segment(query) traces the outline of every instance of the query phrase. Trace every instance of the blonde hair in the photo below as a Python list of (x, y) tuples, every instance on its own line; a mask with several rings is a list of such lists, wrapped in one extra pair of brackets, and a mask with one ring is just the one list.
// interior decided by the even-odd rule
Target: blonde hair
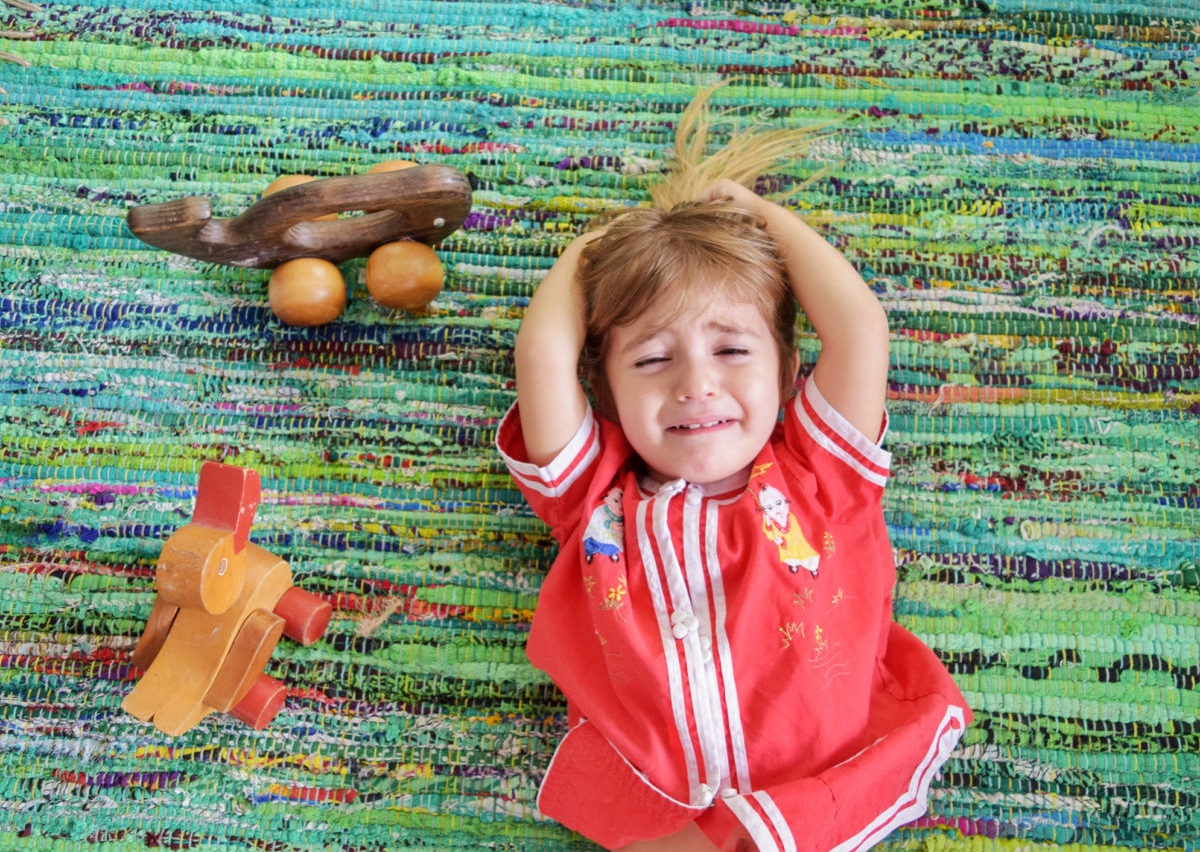
[(650, 189), (652, 205), (633, 208), (596, 221), (606, 229), (584, 249), (576, 275), (584, 298), (586, 335), (582, 364), (598, 412), (615, 418), (615, 409), (604, 369), (609, 333), (614, 326), (625, 326), (653, 309), (669, 324), (703, 299), (725, 296), (754, 304), (771, 328), (779, 352), (781, 397), (786, 398), (792, 391), (796, 307), (784, 265), (773, 240), (755, 217), (726, 201), (698, 201), (705, 189), (725, 177), (754, 190), (757, 180), (783, 159), (793, 158), (808, 149), (822, 128), (800, 128), (735, 131), (721, 149), (709, 154), (708, 141), (714, 122), (708, 103), (721, 84), (702, 90), (684, 111), (677, 127), (673, 159), (666, 177)]
[[(700, 91), (684, 111), (676, 128), (672, 160), (666, 178), (649, 188), (653, 206), (668, 210), (679, 204), (694, 201), (718, 179), (729, 179), (753, 190), (758, 180), (782, 162), (798, 158), (807, 152), (816, 140), (828, 133), (826, 124), (798, 127), (733, 129), (723, 147), (709, 152), (710, 137), (717, 126), (735, 123), (731, 111), (715, 114), (710, 105), (713, 95), (732, 81), (722, 81)], [(813, 175), (798, 185), (805, 186), (820, 175)]]

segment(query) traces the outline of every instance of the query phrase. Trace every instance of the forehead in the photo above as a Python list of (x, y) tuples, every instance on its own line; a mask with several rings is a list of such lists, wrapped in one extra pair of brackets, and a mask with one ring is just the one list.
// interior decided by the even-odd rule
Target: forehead
[(736, 299), (721, 291), (705, 293), (692, 290), (679, 305), (655, 305), (628, 323), (611, 328), (612, 341), (623, 346), (633, 345), (669, 333), (693, 335), (699, 333), (759, 336), (770, 336), (770, 326), (758, 307), (749, 301)]

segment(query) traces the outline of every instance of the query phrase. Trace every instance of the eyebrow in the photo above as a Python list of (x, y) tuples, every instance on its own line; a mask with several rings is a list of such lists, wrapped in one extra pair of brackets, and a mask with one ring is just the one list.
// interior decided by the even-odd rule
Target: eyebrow
[[(710, 331), (715, 331), (721, 334), (728, 334), (736, 336), (745, 336), (754, 334), (748, 328), (715, 319), (705, 324), (704, 329)], [(625, 353), (649, 342), (664, 332), (666, 326), (653, 328), (622, 346), (617, 352)]]
[(748, 335), (753, 333), (749, 329), (739, 325), (735, 325), (718, 321), (712, 321), (705, 327), (719, 332), (737, 335)]

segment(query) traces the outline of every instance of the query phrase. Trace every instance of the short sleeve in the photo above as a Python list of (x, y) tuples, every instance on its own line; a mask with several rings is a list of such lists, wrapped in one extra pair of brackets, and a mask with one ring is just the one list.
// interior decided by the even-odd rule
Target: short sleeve
[(597, 419), (590, 408), (576, 433), (559, 454), (546, 465), (540, 466), (529, 461), (521, 428), (518, 404), (514, 404), (502, 419), (497, 436), (496, 446), (508, 470), (534, 512), (554, 529), (563, 522), (563, 506), (582, 502), (592, 470), (600, 453), (600, 432)]
[(879, 440), (872, 440), (859, 431), (832, 406), (821, 393), (812, 377), (805, 380), (799, 392), (788, 407), (785, 419), (785, 442), (811, 469), (825, 502), (838, 506), (846, 501), (879, 500), (889, 477), (892, 455), (880, 445), (889, 426), (886, 411), (881, 424)]

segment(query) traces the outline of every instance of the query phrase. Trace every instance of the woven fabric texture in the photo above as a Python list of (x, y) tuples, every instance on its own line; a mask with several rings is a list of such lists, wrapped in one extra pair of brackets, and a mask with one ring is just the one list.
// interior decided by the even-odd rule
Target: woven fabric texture
[[(641, 201), (666, 160), (676, 117), (701, 85), (731, 79), (717, 100), (741, 125), (830, 125), (808, 160), (784, 165), (768, 180), (856, 264), (889, 310), (893, 335), (888, 448), (896, 455), (886, 508), (900, 571), (896, 617), (930, 644), (956, 675), (978, 718), (933, 790), (931, 814), (887, 842), (901, 849), (1194, 848), (1200, 833), (1200, 338), (1200, 11), (1193, 2), (1045, 0), (833, 0), (826, 2), (447, 1), (4, 3), (0, 20), (0, 849), (592, 849), (535, 811), (536, 785), (566, 722), (561, 696), (525, 659), (522, 647), (554, 544), (518, 496), (492, 447), (497, 421), (513, 400), (510, 346), (530, 293), (573, 233), (597, 212)], [(281, 325), (268, 309), (265, 270), (213, 265), (150, 248), (126, 228), (132, 205), (207, 196), (218, 218), (237, 216), (277, 174), (349, 175), (394, 158), (455, 166), (472, 180), (475, 206), (464, 226), (439, 245), (447, 287), (424, 314), (385, 310), (367, 296), (362, 258), (342, 263), (351, 299), (340, 319), (312, 330)], [(333, 623), (313, 647), (282, 641), (266, 669), (289, 686), (283, 711), (259, 733), (223, 714), (171, 738), (121, 711), (136, 676), (129, 657), (154, 600), (153, 567), (166, 537), (188, 521), (205, 459), (247, 466), (261, 473), (264, 494), (251, 539), (291, 562), (297, 584), (333, 603)], [(811, 364), (817, 341), (803, 332), (802, 357)], [(788, 189), (819, 168), (826, 174), (803, 190)]]

